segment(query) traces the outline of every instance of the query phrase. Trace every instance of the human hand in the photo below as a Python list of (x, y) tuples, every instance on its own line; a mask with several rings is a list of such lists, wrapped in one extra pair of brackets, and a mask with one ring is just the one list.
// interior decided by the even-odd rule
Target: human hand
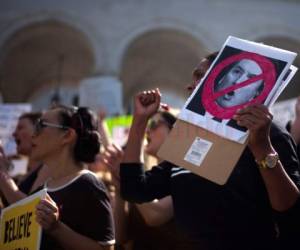
[(102, 161), (103, 159), (103, 163), (108, 167), (106, 168), (110, 170), (112, 177), (112, 181), (117, 190), (119, 190), (120, 182), (120, 177), (119, 173), (120, 169), (120, 164), (124, 155), (124, 153), (122, 149), (118, 146), (114, 144), (113, 144), (109, 146), (103, 154)]
[(273, 116), (269, 111), (268, 108), (263, 105), (258, 104), (254, 104), (239, 110), (233, 118), (236, 120), (238, 125), (245, 127), (249, 130), (249, 138), (248, 145), (254, 155), (263, 155), (267, 152), (269, 152), (272, 148), (269, 135), (270, 131), (270, 128)]
[(47, 194), (45, 199), (42, 199), (36, 207), (36, 219), (43, 229), (49, 232), (50, 232), (56, 229), (59, 224), (59, 210), (56, 204), (51, 198), (48, 194)]
[(154, 114), (157, 112), (160, 106), (161, 94), (158, 88), (154, 89), (156, 90), (145, 91), (140, 93), (135, 96), (134, 103), (134, 116), (137, 117), (142, 117), (146, 119), (148, 119)]
[(7, 172), (11, 167), (12, 166), (12, 162), (6, 157), (3, 146), (2, 145), (1, 140), (0, 142), (0, 172)]

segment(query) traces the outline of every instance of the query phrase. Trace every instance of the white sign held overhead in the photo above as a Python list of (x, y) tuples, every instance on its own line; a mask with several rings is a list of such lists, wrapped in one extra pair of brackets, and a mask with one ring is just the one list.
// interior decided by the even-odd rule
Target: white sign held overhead
[(99, 77), (94, 77), (86, 79), (82, 81), (79, 90), (79, 96), (80, 106), (85, 106), (89, 107), (95, 111), (99, 111), (99, 109), (104, 109), (108, 115), (114, 115), (122, 113), (122, 85), (120, 81), (116, 77), (106, 76)]

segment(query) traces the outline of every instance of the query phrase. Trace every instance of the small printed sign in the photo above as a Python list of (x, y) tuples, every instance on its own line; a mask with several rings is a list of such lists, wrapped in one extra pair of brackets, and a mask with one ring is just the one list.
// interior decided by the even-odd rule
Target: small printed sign
[(184, 160), (195, 165), (200, 166), (202, 162), (206, 156), (212, 145), (212, 143), (206, 140), (199, 138), (201, 137), (196, 137), (196, 138), (189, 149), (184, 158)]

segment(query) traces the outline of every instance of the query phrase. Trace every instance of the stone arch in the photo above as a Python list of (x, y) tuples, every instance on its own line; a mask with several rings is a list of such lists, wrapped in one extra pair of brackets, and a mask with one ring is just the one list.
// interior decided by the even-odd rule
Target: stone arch
[(129, 103), (133, 94), (144, 89), (149, 89), (157, 86), (163, 89), (172, 89), (172, 92), (180, 97), (186, 96), (184, 89), (187, 84), (191, 82), (191, 72), (200, 59), (208, 53), (207, 49), (194, 37), (188, 33), (179, 30), (162, 28), (146, 32), (134, 39), (128, 47), (123, 57), (121, 68), (120, 77), (123, 83), (125, 104)]
[(1, 49), (0, 71), (1, 91), (6, 102), (23, 102), (28, 100), (36, 90), (45, 85), (55, 87), (59, 84), (66, 82), (76, 85), (83, 78), (89, 75), (93, 71), (95, 64), (94, 52), (89, 40), (81, 31), (68, 24), (55, 20), (42, 20), (44, 21), (34, 23), (20, 29), (13, 34), (4, 44)]
[[(263, 42), (265, 44), (284, 49), (298, 53), (299, 56), (300, 53), (300, 41), (296, 40), (296, 39), (284, 36), (277, 36), (273, 35), (275, 36), (270, 36), (259, 38), (261, 39), (255, 39), (259, 42)], [(283, 100), (292, 98), (296, 97), (300, 95), (300, 85), (298, 84), (300, 80), (300, 76), (297, 72), (296, 74), (289, 84), (280, 96), (278, 100)], [(299, 68), (300, 66), (300, 58), (297, 56), (293, 64)]]

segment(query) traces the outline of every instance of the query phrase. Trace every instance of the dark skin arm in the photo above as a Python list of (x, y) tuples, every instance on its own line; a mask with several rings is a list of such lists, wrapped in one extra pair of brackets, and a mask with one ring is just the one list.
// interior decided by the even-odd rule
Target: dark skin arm
[[(272, 116), (265, 106), (254, 104), (238, 111), (234, 117), (238, 124), (249, 129), (249, 140), (248, 145), (257, 162), (263, 160), (268, 154), (276, 152), (272, 145), (270, 138), (270, 128), (272, 120)], [(298, 198), (300, 193), (297, 187), (286, 172), (281, 162), (279, 160), (277, 164), (273, 169), (263, 169), (259, 168), (267, 190), (272, 208), (277, 211), (284, 211), (292, 207)]]

